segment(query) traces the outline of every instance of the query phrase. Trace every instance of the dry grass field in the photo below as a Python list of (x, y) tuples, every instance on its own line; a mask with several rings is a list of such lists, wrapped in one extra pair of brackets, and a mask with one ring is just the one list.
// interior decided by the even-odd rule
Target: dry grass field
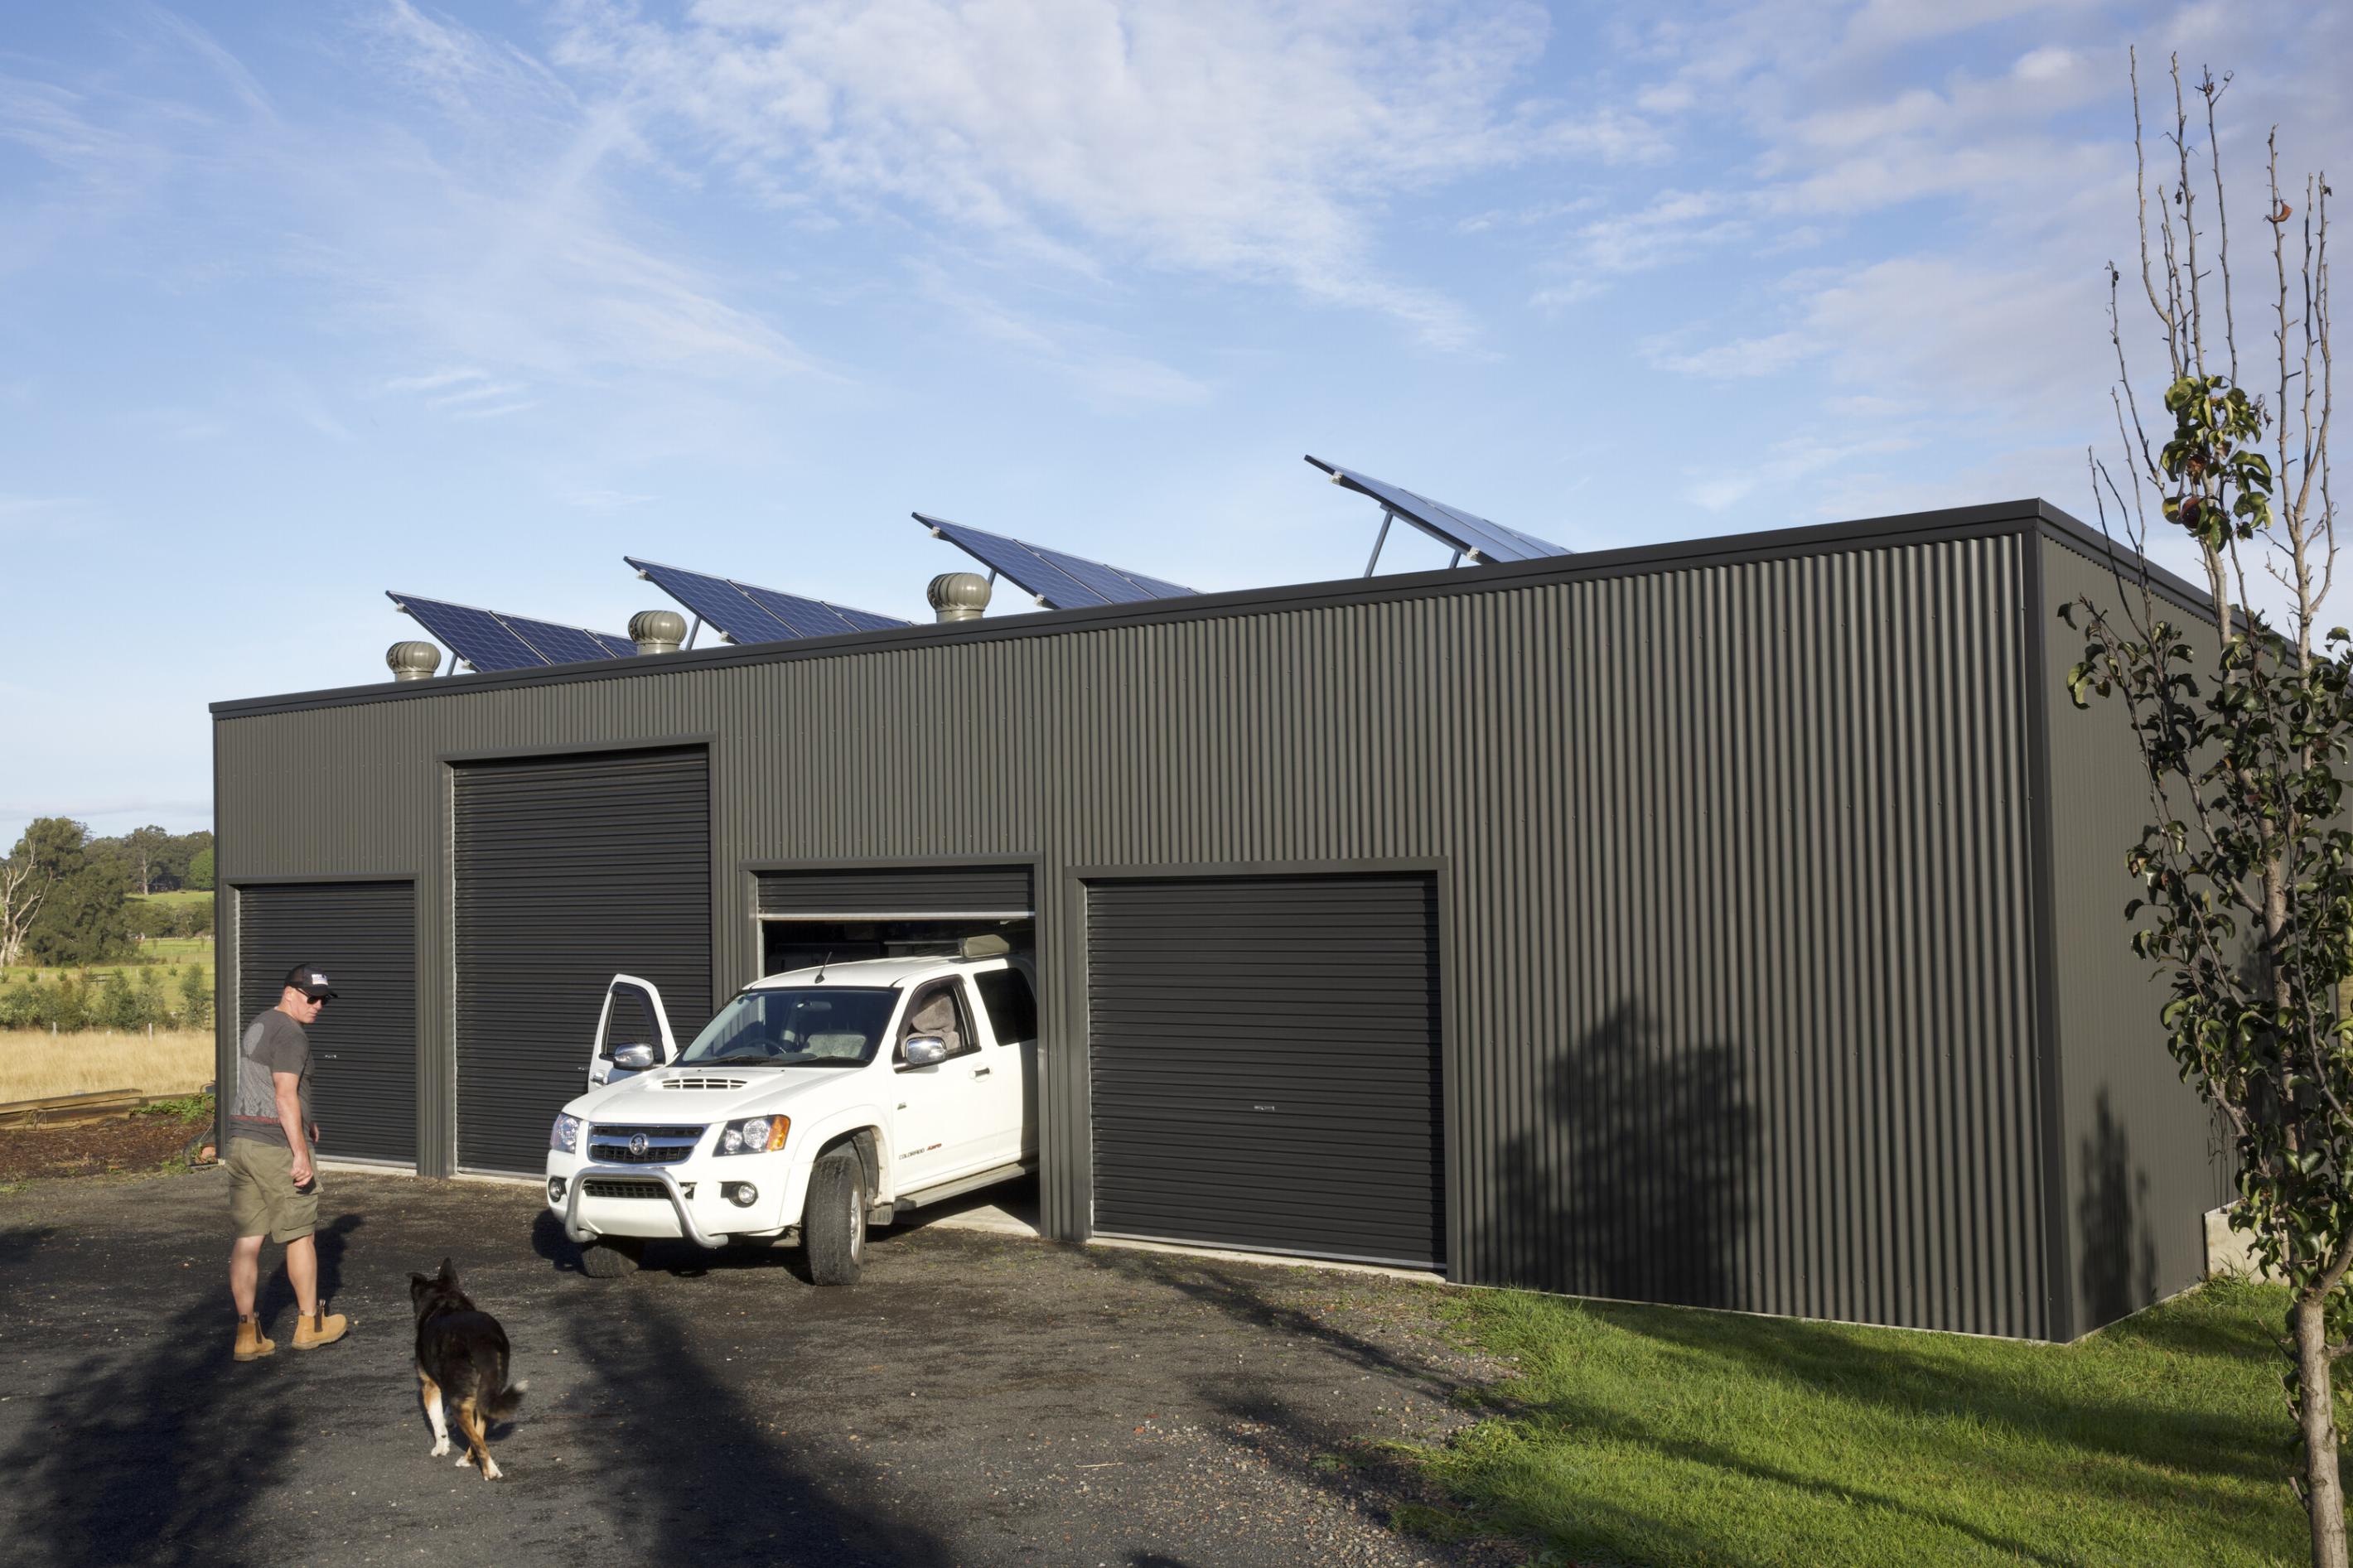
[(129, 1088), (143, 1094), (182, 1093), (200, 1089), (214, 1079), (214, 1039), (211, 1031), (158, 1030), (153, 1037), (90, 1032), (53, 1036), (38, 1030), (0, 1031), (0, 1103), (52, 1096)]

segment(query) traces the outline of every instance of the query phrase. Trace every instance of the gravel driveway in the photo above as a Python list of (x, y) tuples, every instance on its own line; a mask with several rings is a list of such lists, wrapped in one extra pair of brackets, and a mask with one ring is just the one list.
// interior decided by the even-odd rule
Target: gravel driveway
[[(1441, 1291), (1426, 1283), (1103, 1247), (1068, 1247), (934, 1225), (875, 1233), (861, 1285), (823, 1291), (807, 1285), (797, 1250), (713, 1254), (657, 1246), (644, 1272), (615, 1282), (587, 1279), (527, 1187), (330, 1173), (320, 1253), (331, 1304), (355, 1320), (349, 1342), (310, 1355), (291, 1352), (292, 1300), (279, 1272), (264, 1287), (279, 1354), (246, 1367), (229, 1361), (224, 1178), (215, 1172), (129, 1183), (43, 1183), (0, 1196), (0, 1533), (16, 1563), (669, 1564), (706, 1563), (1178, 1565), (1447, 1563), (1459, 1553), (1388, 1530), (1385, 1514), (1412, 1486), (1367, 1440), (1436, 1440), (1463, 1421), (1455, 1394), (1490, 1371), (1451, 1346), (1433, 1319)], [(509, 1479), (494, 1485), (436, 1459), (415, 1393), (406, 1277), (448, 1257), (509, 1332), (531, 1395), (495, 1452)]]

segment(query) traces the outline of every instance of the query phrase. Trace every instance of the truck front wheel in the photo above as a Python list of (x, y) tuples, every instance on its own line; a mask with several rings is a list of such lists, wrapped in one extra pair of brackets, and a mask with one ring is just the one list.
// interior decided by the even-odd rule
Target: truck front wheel
[(584, 1273), (593, 1278), (603, 1279), (617, 1278), (634, 1271), (639, 1267), (642, 1252), (642, 1243), (632, 1239), (600, 1238), (584, 1246), (581, 1250), (581, 1266)]
[(824, 1286), (853, 1284), (860, 1275), (868, 1205), (864, 1165), (856, 1148), (845, 1145), (825, 1152), (812, 1166), (801, 1231), (813, 1282)]

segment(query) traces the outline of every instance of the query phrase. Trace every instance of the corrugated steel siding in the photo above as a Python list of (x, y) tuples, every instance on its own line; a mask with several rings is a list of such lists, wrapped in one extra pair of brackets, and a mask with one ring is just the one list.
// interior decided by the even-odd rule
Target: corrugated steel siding
[(805, 917), (830, 915), (1019, 914), (1034, 910), (1032, 875), (1029, 866), (982, 867), (932, 867), (760, 872), (756, 879), (756, 907), (762, 915)]
[(454, 769), (456, 1134), (459, 1165), (470, 1170), (535, 1173), (543, 1169), (548, 1123), (564, 1102), (585, 1090), (589, 1052), (609, 980), (625, 971), (654, 984), (681, 1046), (712, 1015), (710, 770), (701, 747), (477, 763)]
[(1104, 1232), (1419, 1267), (1443, 1265), (1444, 1214), (1441, 1034), (1436, 888), (1429, 875), (1150, 879), (1095, 882), (1089, 889), (1088, 974), (1096, 1226)]
[[(2054, 919), (2060, 954), (2055, 989), (2061, 1089), (2056, 1128), (2057, 1208), (2062, 1230), (2061, 1335), (2080, 1334), (2201, 1279), (2205, 1261), (2201, 1212), (2233, 1201), (2225, 1138), (2196, 1092), (2179, 1081), (2158, 1016), (2167, 994), (2157, 971), (2132, 953), (2125, 906), (2138, 891), (2125, 859), (2150, 816), (2147, 779), (2121, 701), (2095, 700), (2086, 711), (2073, 708), (2064, 687), (2066, 670), (2081, 657), (2084, 637), (2055, 620), (2058, 607), (2087, 595), (2099, 605), (2117, 602), (2113, 571), (2053, 539), (2042, 540), (2049, 647), (2046, 689), (2052, 774)], [(2171, 605), (2164, 609), (2178, 624), (2194, 624), (2198, 617)]]
[(406, 880), (268, 885), (239, 889), (236, 896), (237, 941), (234, 967), (222, 970), (237, 980), (220, 1005), (239, 1039), (247, 1023), (280, 1002), (290, 968), (309, 963), (328, 973), (338, 994), (307, 1032), (312, 1054), (311, 1115), (323, 1134), (318, 1152), (324, 1157), (414, 1162), (417, 1148), (417, 1051), (415, 890)]
[[(1484, 591), (1114, 626), (1020, 639), (951, 641), (221, 720), (219, 821), (227, 871), (363, 867), (411, 870), (446, 899), (447, 752), (712, 736), (715, 863), (1039, 857), (1045, 1220), (1057, 1236), (1082, 1236), (1089, 1215), (1082, 907), (1072, 868), (1408, 860), (1442, 865), (1451, 1273), (1458, 1279), (1711, 1302), (1750, 1310), (2030, 1335), (2045, 1331), (2029, 940), (2020, 536), (2013, 531), (1521, 583)], [(719, 879), (717, 986), (757, 974), (751, 876)], [(446, 918), (422, 959), (446, 1010)], [(941, 756), (956, 757), (956, 787), (937, 787)], [(822, 736), (826, 767), (799, 765)]]

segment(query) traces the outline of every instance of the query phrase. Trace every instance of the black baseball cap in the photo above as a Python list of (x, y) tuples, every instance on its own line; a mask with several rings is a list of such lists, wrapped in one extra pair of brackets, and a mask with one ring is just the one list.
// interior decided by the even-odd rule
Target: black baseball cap
[(302, 963), (295, 966), (288, 974), (284, 983), (287, 987), (296, 990), (314, 1000), (332, 999), (337, 995), (325, 972), (313, 964)]

